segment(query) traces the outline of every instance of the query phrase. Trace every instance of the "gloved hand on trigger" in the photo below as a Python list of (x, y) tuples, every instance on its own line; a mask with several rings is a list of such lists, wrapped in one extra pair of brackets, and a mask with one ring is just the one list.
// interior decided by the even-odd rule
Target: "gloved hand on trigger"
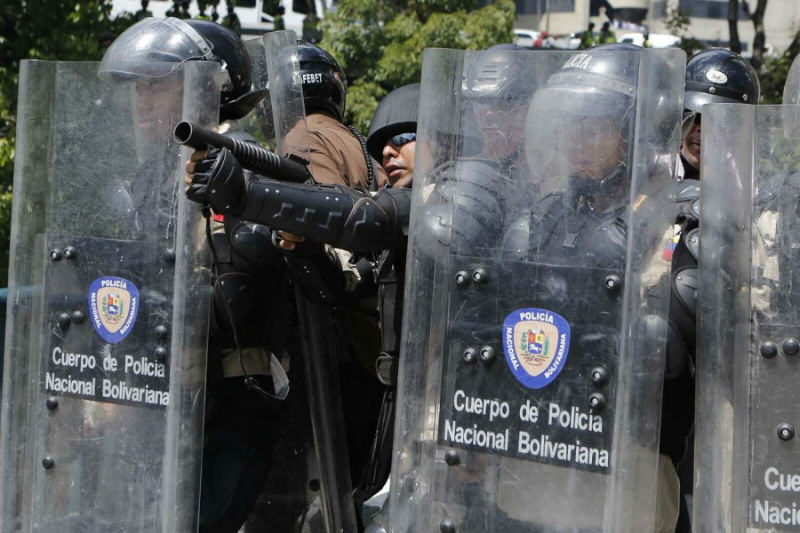
[(243, 171), (239, 163), (230, 151), (225, 148), (219, 149), (213, 148), (205, 152), (199, 151), (194, 153), (191, 160), (186, 164), (187, 175), (186, 179), (187, 183), (186, 196), (191, 200), (196, 202), (210, 205), (216, 213), (225, 214), (237, 214), (243, 209), (245, 183)]

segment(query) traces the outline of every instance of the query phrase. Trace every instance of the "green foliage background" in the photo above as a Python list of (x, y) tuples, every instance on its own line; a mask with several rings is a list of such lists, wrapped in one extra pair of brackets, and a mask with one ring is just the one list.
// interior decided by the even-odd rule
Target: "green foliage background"
[[(107, 44), (137, 20), (133, 13), (124, 13), (112, 18), (110, 14), (112, 6), (111, 0), (0, 0), (0, 287), (6, 286), (10, 229), (17, 100), (18, 73), (21, 59), (93, 61), (100, 60)], [(213, 0), (201, 0), (201, 6), (211, 4)]]
[[(381, 98), (398, 86), (419, 81), (423, 48), (434, 47), (480, 50), (499, 43), (512, 42), (515, 8), (513, 0), (496, 0), (490, 3), (480, 0), (340, 0), (336, 10), (320, 21), (310, 20), (307, 25), (309, 32), (321, 30), (323, 37), (321, 46), (331, 52), (347, 73), (349, 86), (346, 120), (365, 132)], [(135, 21), (133, 13), (111, 18), (111, 0), (0, 0), (0, 288), (6, 284), (8, 258), (19, 63), (23, 58), (98, 61), (103, 54), (103, 42), (112, 39)], [(763, 103), (779, 103), (786, 75), (798, 49), (795, 45), (779, 55), (767, 58), (760, 72)], [(701, 50), (703, 44), (686, 34), (689, 19), (678, 11), (670, 14), (672, 33), (683, 36), (683, 46), (689, 54)], [(278, 0), (267, 0), (269, 12), (277, 12)], [(213, 0), (200, 0), (203, 5), (213, 5)]]
[(106, 0), (1, 0), (0, 5), (0, 286), (6, 286), (11, 208), (11, 189), (13, 178), (13, 166), (16, 118), (18, 73), (21, 59), (97, 60), (102, 56), (101, 39), (105, 32), (113, 32), (132, 23), (132, 17), (121, 17), (116, 20), (110, 18), (111, 2)]
[[(500, 0), (482, 8), (478, 0), (340, 0), (337, 11), (315, 25), (326, 34), (322, 46), (330, 50), (346, 70), (351, 84), (348, 100), (348, 119), (366, 131), (379, 99), (396, 87), (419, 80), (423, 47), (435, 46), (477, 50), (501, 42), (511, 42), (514, 17), (513, 0)], [(17, 98), (18, 73), (21, 59), (99, 61), (108, 42), (136, 21), (134, 15), (129, 13), (111, 18), (111, 0), (0, 0), (0, 287), (6, 286), (10, 227)], [(278, 0), (267, 0), (266, 12), (277, 12)], [(216, 4), (211, 0), (200, 0), (201, 7)]]
[(482, 7), (479, 0), (382, 0), (340, 0), (336, 12), (328, 15), (319, 23), (324, 37), (319, 45), (329, 51), (346, 71), (349, 83), (346, 119), (365, 133), (381, 98), (390, 91), (405, 84), (418, 82), (420, 78), (423, 48), (434, 47), (480, 50), (495, 44), (512, 42), (515, 6), (512, 0), (498, 0)]

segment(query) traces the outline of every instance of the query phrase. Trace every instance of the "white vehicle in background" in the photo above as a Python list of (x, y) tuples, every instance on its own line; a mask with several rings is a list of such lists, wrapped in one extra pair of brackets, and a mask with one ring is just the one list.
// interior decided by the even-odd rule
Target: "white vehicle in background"
[(533, 48), (534, 44), (540, 36), (540, 32), (534, 30), (524, 29), (514, 29), (513, 31), (515, 36), (514, 40), (514, 44), (524, 48)]
[[(259, 35), (274, 30), (274, 16), (263, 12), (263, 0), (237, 0), (234, 11), (239, 19), (243, 35)], [(295, 31), (298, 36), (302, 35), (303, 22), (312, 5), (319, 19), (330, 8), (331, 0), (281, 0), (281, 5), (284, 9), (283, 20), (286, 29)], [(112, 0), (112, 17), (122, 12), (137, 13), (141, 8), (141, 0)], [(173, 4), (172, 0), (150, 0), (147, 10), (151, 12), (154, 17), (165, 17), (167, 11), (171, 9)], [(227, 15), (227, 4), (225, 0), (220, 0), (217, 5), (218, 23)], [(189, 11), (192, 17), (199, 15), (199, 9), (195, 1), (191, 1)], [(205, 15), (210, 17), (211, 11), (210, 6), (206, 11)]]
[(580, 48), (581, 38), (584, 32), (573, 32), (568, 34), (556, 36), (554, 39), (555, 46), (557, 49), (570, 50), (575, 50)]
[[(677, 47), (680, 43), (682, 38), (669, 34), (649, 34), (650, 47), (655, 48), (660, 48)], [(644, 34), (640, 32), (623, 34), (617, 42), (634, 44), (640, 46), (644, 46)]]

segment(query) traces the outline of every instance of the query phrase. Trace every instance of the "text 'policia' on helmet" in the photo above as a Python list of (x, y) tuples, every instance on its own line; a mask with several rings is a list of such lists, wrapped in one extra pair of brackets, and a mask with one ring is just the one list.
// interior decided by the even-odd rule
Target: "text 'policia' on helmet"
[(326, 51), (317, 46), (304, 41), (298, 41), (298, 53), (299, 65), (305, 108), (307, 113), (323, 111), (331, 114), (341, 122), (344, 118), (347, 84), (345, 73), (332, 56)]
[(170, 17), (165, 19), (155, 18), (146, 18), (126, 30), (113, 42), (104, 55), (97, 74), (138, 78), (156, 78), (170, 75), (175, 69), (174, 65), (193, 60), (217, 61), (228, 75), (228, 80), (222, 87), (220, 107), (220, 120), (242, 118), (268, 93), (265, 89), (251, 90), (252, 77), (250, 60), (244, 45), (239, 37), (229, 29), (213, 22), (201, 20), (184, 20)]
[(686, 74), (684, 106), (689, 112), (700, 113), (703, 105), (710, 103), (740, 103), (757, 104), (760, 94), (760, 87), (756, 73), (749, 63), (738, 55), (728, 49), (710, 49), (698, 53), (689, 60), (686, 67)]

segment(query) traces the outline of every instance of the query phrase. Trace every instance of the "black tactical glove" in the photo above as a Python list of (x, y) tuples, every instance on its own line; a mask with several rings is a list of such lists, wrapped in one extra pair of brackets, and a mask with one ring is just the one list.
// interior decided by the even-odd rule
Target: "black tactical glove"
[(239, 163), (227, 148), (218, 149), (212, 148), (207, 151), (207, 156), (195, 163), (195, 172), (192, 176), (192, 182), (186, 192), (188, 198), (193, 201), (209, 205), (217, 213), (234, 215), (242, 211), (244, 203), (244, 195), (245, 183), (243, 171)]

